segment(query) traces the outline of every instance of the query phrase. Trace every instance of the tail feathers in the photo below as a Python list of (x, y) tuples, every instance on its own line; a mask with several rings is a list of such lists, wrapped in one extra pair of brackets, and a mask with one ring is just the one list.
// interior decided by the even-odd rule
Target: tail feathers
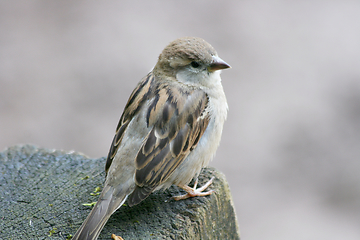
[(128, 201), (128, 205), (131, 207), (138, 204), (139, 203), (145, 199), (151, 194), (154, 189), (155, 188), (145, 187), (146, 186), (142, 187), (136, 186), (135, 190), (129, 195)]
[(114, 212), (121, 206), (126, 199), (128, 195), (122, 194), (123, 195), (115, 194), (118, 196), (114, 196), (114, 187), (108, 187), (107, 189), (103, 189), (103, 191), (100, 196), (98, 201), (86, 219), (81, 226), (77, 231), (71, 240), (95, 240), (99, 235), (101, 231), (112, 214)]

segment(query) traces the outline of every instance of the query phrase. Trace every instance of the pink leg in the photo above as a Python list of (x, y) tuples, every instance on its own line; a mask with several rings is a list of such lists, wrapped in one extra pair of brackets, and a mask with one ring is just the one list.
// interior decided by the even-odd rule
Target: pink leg
[(213, 182), (214, 177), (212, 177), (208, 182), (201, 187), (199, 188), (195, 188), (197, 187), (198, 179), (195, 180), (194, 187), (192, 188), (186, 185), (180, 185), (178, 186), (187, 192), (187, 193), (183, 195), (173, 197), (174, 200), (179, 200), (186, 199), (190, 197), (203, 196), (211, 195), (214, 191), (212, 190), (206, 192), (202, 192)]

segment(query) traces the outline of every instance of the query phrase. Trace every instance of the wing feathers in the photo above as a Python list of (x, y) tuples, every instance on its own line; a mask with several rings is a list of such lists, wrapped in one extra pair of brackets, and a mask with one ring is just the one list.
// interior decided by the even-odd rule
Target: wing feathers
[(145, 111), (146, 121), (149, 132), (144, 141), (134, 161), (136, 169), (135, 177), (136, 187), (134, 191), (129, 197), (129, 204), (133, 205), (138, 203), (149, 195), (154, 189), (162, 184), (174, 171), (182, 162), (186, 157), (196, 146), (207, 127), (209, 122), (208, 109), (208, 96), (201, 90), (188, 89), (187, 91), (182, 90), (179, 86), (172, 86), (169, 84), (181, 84), (173, 81), (162, 81), (156, 78), (150, 73), (144, 80), (140, 82), (131, 95), (120, 119), (114, 139), (110, 149), (105, 169), (108, 170), (121, 144), (123, 137), (125, 131), (136, 131), (136, 129), (128, 129), (129, 124), (135, 115), (140, 111)]
[(151, 98), (151, 93), (152, 93), (151, 89), (153, 86), (154, 78), (153, 74), (149, 73), (137, 86), (133, 91), (126, 105), (122, 115), (119, 121), (113, 141), (110, 148), (105, 167), (106, 174), (107, 173), (118, 150), (121, 144), (122, 139), (123, 135), (129, 124), (131, 120), (135, 115), (142, 107), (147, 99)]
[[(205, 130), (209, 122), (208, 111), (208, 97), (202, 90), (195, 90), (182, 92), (176, 87), (171, 87), (165, 85), (156, 87), (162, 89), (157, 93), (162, 96), (154, 97), (147, 111), (147, 122), (152, 129), (147, 137), (138, 153), (135, 161), (136, 165), (136, 169), (135, 179), (137, 186), (133, 193), (139, 201), (140, 195), (146, 198), (145, 194), (139, 194), (138, 191), (143, 192), (142, 188), (152, 189), (149, 193), (164, 182), (182, 162), (192, 149), (194, 149)], [(129, 201), (134, 201), (130, 194)]]
[(170, 144), (171, 148), (171, 152), (172, 152), (174, 156), (172, 157), (178, 157), (183, 150), (183, 148), (185, 144), (188, 139), (189, 129), (190, 131), (188, 124), (184, 124), (186, 125), (181, 129), (179, 131), (174, 139)]

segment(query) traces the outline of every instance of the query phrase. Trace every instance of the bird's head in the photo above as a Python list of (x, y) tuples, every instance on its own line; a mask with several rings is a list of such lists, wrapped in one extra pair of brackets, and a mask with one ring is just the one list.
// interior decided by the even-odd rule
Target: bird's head
[(154, 74), (162, 78), (174, 78), (179, 81), (189, 85), (203, 85), (212, 84), (213, 79), (221, 79), (217, 77), (222, 69), (230, 68), (230, 65), (218, 57), (217, 53), (213, 47), (203, 39), (195, 37), (183, 37), (185, 38), (180, 38), (170, 43), (162, 52), (154, 69)]

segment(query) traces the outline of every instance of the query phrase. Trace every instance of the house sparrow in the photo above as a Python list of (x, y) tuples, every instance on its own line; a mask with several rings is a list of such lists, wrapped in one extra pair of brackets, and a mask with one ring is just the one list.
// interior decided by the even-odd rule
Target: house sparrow
[(231, 68), (228, 64), (219, 58), (214, 48), (201, 38), (191, 37), (184, 37), (171, 42), (161, 53), (154, 68), (136, 87), (129, 98), (119, 122), (108, 156), (105, 168), (106, 172), (106, 180), (98, 201), (82, 225), (72, 239), (96, 239), (109, 218), (127, 199), (129, 206), (136, 205), (146, 198), (154, 191), (167, 188), (174, 184), (185, 190), (187, 194), (174, 198), (178, 200), (189, 197), (210, 195), (213, 191), (203, 192), (211, 183), (212, 179), (202, 187), (197, 189), (196, 185), (192, 188), (186, 185), (194, 178), (198, 176), (202, 168), (208, 165), (215, 153), (220, 141), (224, 122), (227, 116), (228, 106), (221, 82), (220, 73), (222, 69)]

